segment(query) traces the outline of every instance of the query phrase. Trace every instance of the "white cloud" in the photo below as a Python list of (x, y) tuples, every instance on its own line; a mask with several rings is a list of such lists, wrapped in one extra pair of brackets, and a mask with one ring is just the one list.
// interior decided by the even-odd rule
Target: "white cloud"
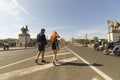
[(45, 29), (49, 30), (56, 30), (67, 29), (67, 27), (52, 27), (48, 28)]
[(37, 20), (26, 11), (25, 8), (20, 5), (16, 0), (12, 0), (13, 3), (19, 8), (28, 16), (35, 22), (37, 23)]
[(22, 11), (28, 16), (35, 22), (37, 22), (37, 20), (28, 13), (16, 0), (9, 0), (11, 1), (5, 0), (0, 0), (0, 11), (1, 11), (7, 14), (7, 15), (15, 17), (15, 19), (19, 21), (23, 21), (21, 17), (20, 18), (21, 11)]
[[(16, 22), (12, 22), (12, 20), (10, 22), (8, 19), (8, 22), (5, 22), (9, 24), (2, 24), (1, 22), (0, 26), (1, 25), (0, 29), (2, 29), (2, 31), (0, 33), (0, 38), (5, 38), (12, 37), (16, 38), (15, 37), (17, 38), (19, 33), (22, 31), (20, 31), (21, 25), (19, 24), (23, 24), (20, 22), (25, 20), (23, 20), (21, 15), (23, 14), (21, 13), (25, 13), (26, 15), (32, 18), (32, 20), (34, 20), (35, 21), (32, 16), (30, 16), (30, 15), (23, 7), (18, 4), (16, 0), (0, 0), (0, 13), (5, 15), (6, 20), (7, 18), (12, 19), (15, 19)], [(3, 23), (5, 21), (4, 19)], [(13, 18), (8, 18), (11, 17)]]
[(13, 2), (6, 0), (0, 0), (0, 11), (4, 12), (5, 13), (10, 16), (15, 17), (15, 19), (19, 21), (23, 19), (20, 18), (20, 12), (19, 7), (14, 4)]
[[(86, 33), (88, 33), (88, 38), (92, 38), (96, 36), (97, 37), (102, 38), (106, 38), (107, 34), (107, 27), (105, 26), (100, 26), (92, 27), (88, 27), (84, 29), (82, 29), (77, 27), (76, 30), (73, 26), (71, 27), (66, 27), (68, 26), (64, 27), (65, 26), (61, 27), (56, 27), (46, 28), (48, 31), (47, 32), (51, 32), (49, 31), (53, 30), (59, 31), (59, 33), (61, 36), (62, 37), (67, 40), (70, 40), (72, 38), (85, 38)], [(49, 37), (51, 34), (49, 33)], [(66, 31), (61, 31), (64, 30)]]
[(3, 24), (1, 28), (0, 26), (0, 29), (2, 29), (2, 31), (0, 31), (0, 39), (11, 38), (18, 38), (18, 34), (22, 33), (21, 32), (20, 29), (20, 25), (13, 25), (9, 27), (4, 25)]
[(104, 26), (100, 27), (102, 26), (98, 26), (94, 27), (90, 27), (86, 29), (78, 30), (76, 30), (76, 35), (82, 38), (85, 38), (86, 32), (88, 34), (88, 38), (92, 38), (96, 36), (102, 38), (106, 38), (107, 34), (107, 27)]
[(105, 33), (105, 30), (99, 29), (82, 29), (84, 30), (79, 30), (82, 34), (85, 33), (93, 34), (100, 33)]
[(86, 32), (90, 34), (94, 34), (99, 33), (104, 34), (102, 33), (107, 33), (107, 29), (106, 31), (107, 27), (103, 26), (104, 27), (98, 26), (96, 27), (90, 27), (86, 29), (80, 30), (81, 33), (86, 33)]

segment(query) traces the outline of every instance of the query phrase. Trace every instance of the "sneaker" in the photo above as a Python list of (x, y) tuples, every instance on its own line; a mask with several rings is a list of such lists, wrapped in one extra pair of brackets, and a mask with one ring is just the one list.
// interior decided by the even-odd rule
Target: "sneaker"
[(47, 61), (44, 60), (41, 61), (42, 63)]
[(35, 63), (38, 63), (38, 59), (35, 59)]
[(54, 66), (58, 66), (54, 63), (56, 62), (52, 62)]

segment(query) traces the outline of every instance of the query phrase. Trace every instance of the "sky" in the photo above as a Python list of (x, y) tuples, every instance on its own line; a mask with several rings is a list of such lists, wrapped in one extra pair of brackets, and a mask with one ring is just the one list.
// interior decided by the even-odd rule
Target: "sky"
[(120, 22), (120, 4), (119, 6), (120, 0), (0, 0), (0, 39), (11, 38), (18, 38), (18, 36), (21, 32), (20, 27), (21, 29), (23, 25), (24, 26), (28, 25), (29, 33), (31, 36), (31, 38), (36, 38), (36, 36), (40, 31), (41, 28), (45, 28), (46, 30), (46, 36), (50, 36), (53, 31), (57, 31), (60, 36), (66, 40), (70, 40), (72, 38), (80, 39), (85, 37), (86, 32), (88, 34), (88, 38), (98, 37), (99, 38), (107, 38), (107, 34), (108, 28), (107, 20), (111, 20)]

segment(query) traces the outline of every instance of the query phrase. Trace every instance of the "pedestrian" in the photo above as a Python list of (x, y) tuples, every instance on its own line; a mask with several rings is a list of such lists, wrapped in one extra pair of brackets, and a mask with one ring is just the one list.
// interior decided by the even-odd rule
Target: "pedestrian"
[(42, 63), (47, 61), (44, 60), (44, 55), (45, 47), (47, 44), (47, 42), (46, 37), (44, 33), (45, 33), (45, 29), (41, 29), (41, 31), (37, 36), (37, 44), (36, 45), (38, 46), (38, 50), (36, 60), (35, 58), (35, 63), (38, 63), (39, 56), (41, 55), (42, 57), (41, 63), (42, 61)]
[(53, 33), (52, 31), (51, 39), (50, 39), (52, 43), (52, 48), (54, 56), (53, 55), (53, 60), (52, 61), (53, 65), (57, 65), (54, 63), (58, 60), (56, 58), (57, 56), (57, 52), (59, 49), (58, 40), (56, 39), (61, 37), (57, 34), (57, 32), (55, 30)]

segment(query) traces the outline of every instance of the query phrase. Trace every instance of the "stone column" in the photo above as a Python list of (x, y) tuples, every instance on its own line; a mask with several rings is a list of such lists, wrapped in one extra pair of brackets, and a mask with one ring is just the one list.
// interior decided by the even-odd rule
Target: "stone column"
[(17, 46), (25, 47), (24, 46), (26, 47), (30, 45), (30, 36), (27, 32), (27, 34), (20, 33), (22, 34), (19, 34), (19, 37)]
[(119, 40), (120, 38), (120, 30), (116, 30), (118, 31), (111, 31), (107, 33), (108, 41), (109, 42), (115, 42)]

